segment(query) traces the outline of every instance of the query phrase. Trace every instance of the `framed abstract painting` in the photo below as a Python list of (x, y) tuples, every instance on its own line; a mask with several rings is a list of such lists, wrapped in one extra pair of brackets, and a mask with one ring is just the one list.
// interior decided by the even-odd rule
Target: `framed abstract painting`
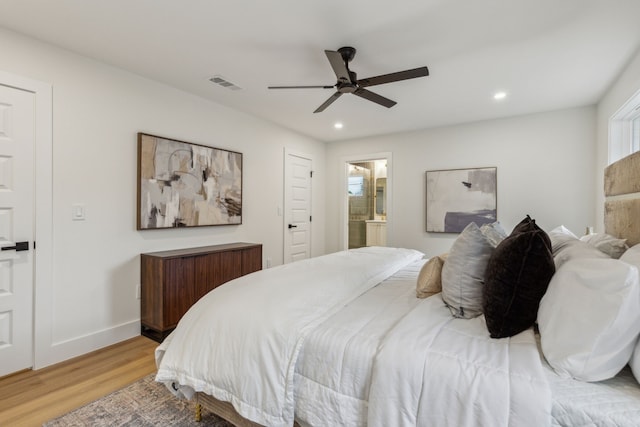
[(138, 132), (138, 153), (137, 230), (238, 224), (242, 224), (242, 153), (200, 145)]
[(474, 222), (479, 226), (497, 221), (497, 167), (487, 167), (485, 168), (438, 170), (426, 172), (426, 232), (460, 233), (470, 222)]

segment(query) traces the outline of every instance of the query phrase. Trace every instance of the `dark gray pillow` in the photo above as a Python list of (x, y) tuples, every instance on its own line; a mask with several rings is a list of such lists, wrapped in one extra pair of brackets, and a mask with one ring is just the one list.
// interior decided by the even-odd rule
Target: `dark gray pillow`
[(536, 225), (534, 220), (527, 216), (496, 248), (489, 259), (485, 275), (485, 285), (483, 291), (483, 310), (487, 327), (492, 338), (500, 338), (513, 336), (529, 328), (536, 321), (539, 304), (555, 271), (549, 236)]

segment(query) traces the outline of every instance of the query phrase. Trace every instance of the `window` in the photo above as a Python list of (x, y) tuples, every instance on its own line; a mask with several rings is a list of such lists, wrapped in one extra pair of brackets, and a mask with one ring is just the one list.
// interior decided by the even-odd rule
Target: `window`
[(612, 163), (634, 152), (640, 151), (640, 91), (637, 91), (611, 118), (609, 124), (609, 163)]
[(635, 152), (640, 151), (640, 115), (638, 115), (631, 120), (631, 152)]
[(348, 189), (349, 195), (354, 196), (364, 196), (364, 176), (348, 176)]

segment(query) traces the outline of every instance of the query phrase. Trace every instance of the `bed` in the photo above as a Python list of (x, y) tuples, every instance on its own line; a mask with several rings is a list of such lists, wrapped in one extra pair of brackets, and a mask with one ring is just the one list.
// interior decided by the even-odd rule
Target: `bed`
[[(444, 291), (425, 298), (416, 298), (416, 281), (438, 256), (427, 260), (420, 252), (408, 249), (373, 247), (341, 252), (265, 270), (232, 281), (206, 295), (185, 315), (174, 332), (156, 349), (157, 379), (180, 397), (190, 399), (239, 426), (322, 426), (402, 426), (406, 425), (477, 426), (632, 426), (640, 424), (640, 343), (640, 281), (636, 264), (640, 266), (640, 203), (634, 194), (640, 192), (640, 155), (633, 155), (609, 166), (605, 172), (605, 233), (582, 239), (562, 227), (548, 232), (553, 271), (544, 287), (537, 290), (535, 326), (516, 328), (501, 338), (489, 319), (495, 316), (488, 306), (479, 316), (463, 296), (466, 312), (457, 312)], [(458, 272), (453, 256), (458, 238), (439, 272), (442, 281), (453, 271)], [(603, 249), (611, 251), (612, 241), (632, 248), (621, 253), (622, 260), (604, 254)], [(493, 242), (493, 252), (482, 259), (492, 263), (504, 242)], [(566, 303), (580, 291), (579, 304)], [(535, 256), (527, 266), (543, 265)], [(547, 243), (543, 237), (538, 239), (542, 251)], [(602, 301), (602, 308), (585, 311)], [(492, 302), (483, 296), (480, 305)]]

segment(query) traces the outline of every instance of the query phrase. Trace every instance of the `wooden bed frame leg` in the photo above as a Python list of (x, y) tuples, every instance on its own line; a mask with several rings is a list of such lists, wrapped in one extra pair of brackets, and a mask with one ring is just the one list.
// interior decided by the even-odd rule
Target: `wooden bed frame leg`
[(200, 403), (196, 403), (195, 410), (195, 421), (197, 422), (201, 422), (202, 418), (201, 412), (202, 408), (202, 407)]

